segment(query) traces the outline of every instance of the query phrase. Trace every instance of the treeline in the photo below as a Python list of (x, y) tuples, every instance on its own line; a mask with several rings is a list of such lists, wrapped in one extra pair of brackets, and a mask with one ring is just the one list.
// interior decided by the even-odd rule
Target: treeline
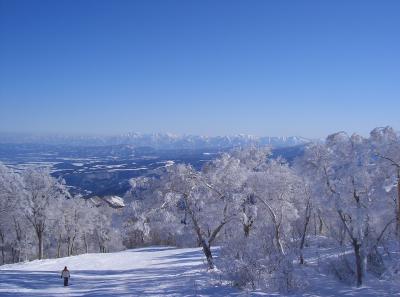
[(381, 256), (388, 250), (383, 248), (391, 241), (400, 239), (400, 140), (398, 134), (390, 127), (374, 129), (368, 138), (341, 132), (331, 135), (323, 142), (308, 144), (304, 153), (291, 164), (280, 158), (271, 158), (271, 152), (264, 148), (249, 148), (235, 150), (208, 163), (199, 171), (186, 164), (171, 166), (157, 176), (137, 178), (131, 181), (132, 189), (127, 195), (134, 201), (126, 211), (125, 232), (130, 238), (128, 243), (132, 246), (147, 244), (171, 244), (179, 246), (201, 246), (210, 269), (214, 268), (215, 264), (212, 246), (221, 246), (218, 269), (237, 286), (288, 291), (300, 286), (302, 280), (296, 277), (294, 270), (305, 263), (304, 248), (314, 240), (319, 240), (346, 252), (338, 259), (333, 268), (338, 276), (360, 287), (364, 283), (365, 274), (369, 272), (378, 277), (384, 273), (386, 268)]
[(28, 260), (59, 257), (91, 252), (105, 252), (122, 248), (120, 234), (111, 227), (112, 209), (95, 207), (91, 201), (77, 197), (71, 196), (62, 180), (58, 180), (52, 177), (47, 169), (28, 169), (19, 173), (13, 171), (0, 163), (0, 264), (13, 263)]

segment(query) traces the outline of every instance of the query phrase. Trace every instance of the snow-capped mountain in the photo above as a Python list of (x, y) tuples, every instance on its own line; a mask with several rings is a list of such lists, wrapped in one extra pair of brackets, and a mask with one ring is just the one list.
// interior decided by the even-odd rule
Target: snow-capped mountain
[(253, 144), (258, 145), (269, 145), (273, 147), (283, 147), (299, 145), (309, 142), (311, 140), (300, 137), (293, 136), (289, 137), (261, 137), (250, 135), (242, 134), (230, 136), (217, 136), (181, 135), (176, 135), (168, 133), (160, 133), (144, 134), (133, 132), (120, 135), (110, 136), (72, 136), (55, 134), (51, 135), (31, 134), (8, 134), (4, 133), (0, 134), (0, 143), (23, 143), (54, 144), (61, 145), (63, 144), (83, 146), (121, 145), (132, 145), (136, 147), (141, 147), (146, 146), (156, 148), (168, 149), (209, 148), (224, 148), (249, 145)]

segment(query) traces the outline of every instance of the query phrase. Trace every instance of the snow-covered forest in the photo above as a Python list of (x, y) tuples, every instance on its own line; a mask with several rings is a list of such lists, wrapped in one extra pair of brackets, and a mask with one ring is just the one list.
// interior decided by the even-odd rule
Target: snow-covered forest
[[(303, 154), (290, 163), (282, 158), (272, 158), (270, 148), (254, 146), (234, 149), (205, 164), (200, 171), (187, 164), (178, 164), (162, 168), (150, 175), (131, 179), (131, 189), (125, 194), (125, 199), (132, 202), (122, 210), (96, 206), (90, 200), (70, 195), (63, 181), (54, 179), (48, 171), (30, 169), (18, 174), (4, 166), (0, 166), (0, 234), (1, 263), (14, 263), (32, 259), (55, 258), (86, 253), (101, 253), (154, 245), (185, 247), (200, 247), (204, 256), (205, 269), (218, 275), (224, 282), (241, 289), (275, 292), (298, 292), (307, 289), (309, 281), (304, 275), (312, 259), (318, 272), (349, 286), (361, 287), (380, 280), (396, 283), (400, 281), (400, 263), (397, 259), (400, 244), (400, 136), (393, 128), (375, 128), (368, 138), (341, 132), (330, 135), (325, 140), (307, 144)], [(328, 248), (332, 252), (329, 257), (324, 257)], [(214, 247), (219, 247), (216, 257)]]
[(29, 169), (19, 174), (13, 172), (4, 165), (0, 165), (0, 241), (1, 263), (13, 263), (27, 260), (68, 256), (76, 254), (92, 252), (107, 252), (122, 249), (121, 241), (117, 231), (112, 228), (112, 210), (106, 207), (97, 207), (92, 202), (79, 196), (75, 197), (71, 196), (62, 180), (57, 180), (51, 176), (47, 169)]

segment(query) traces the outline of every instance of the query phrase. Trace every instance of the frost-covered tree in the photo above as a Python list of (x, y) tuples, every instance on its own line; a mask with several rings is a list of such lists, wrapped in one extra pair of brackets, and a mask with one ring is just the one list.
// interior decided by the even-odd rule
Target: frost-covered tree
[[(94, 240), (93, 239), (97, 227), (96, 223), (98, 222), (97, 218), (99, 214), (100, 210), (96, 207), (89, 201), (85, 199), (83, 204), (81, 199), (78, 203), (84, 208), (85, 214), (81, 219), (79, 232), (81, 244), (83, 247), (83, 253), (89, 253), (89, 248)], [(120, 238), (116, 243), (120, 242)]]
[(80, 246), (87, 254), (88, 250), (88, 243), (87, 241), (89, 234), (93, 234), (95, 227), (95, 217), (99, 214), (93, 211), (94, 206), (78, 195), (77, 197), (62, 200), (61, 203), (62, 212), (59, 217), (58, 216), (53, 230), (54, 236), (57, 243), (57, 257), (60, 257), (62, 253), (62, 247), (65, 246), (64, 250), (66, 255), (69, 256), (77, 253)]
[(200, 172), (189, 165), (181, 164), (169, 167), (156, 178), (138, 179), (134, 182), (134, 188), (139, 189), (135, 202), (136, 209), (142, 208), (142, 212), (137, 213), (134, 225), (149, 235), (155, 230), (164, 236), (169, 236), (163, 240), (182, 238), (184, 234), (194, 238), (196, 243), (201, 246), (210, 269), (214, 268), (214, 262), (211, 247), (218, 239), (222, 233), (223, 228), (237, 215), (232, 208), (236, 196), (242, 189), (245, 178), (240, 168), (244, 166), (239, 159), (228, 154), (224, 154), (219, 158), (206, 164)]
[(22, 207), (24, 216), (33, 228), (37, 239), (37, 255), (38, 259), (42, 259), (44, 255), (44, 244), (46, 233), (51, 225), (60, 217), (61, 205), (62, 201), (69, 195), (64, 184), (52, 177), (47, 169), (29, 169), (22, 173), (24, 189), (24, 193), (22, 201)]
[(2, 263), (6, 263), (6, 249), (7, 245), (13, 249), (13, 258), (17, 258), (19, 260), (20, 256), (20, 252), (23, 233), (21, 229), (20, 221), (18, 218), (18, 213), (22, 191), (22, 182), (19, 176), (0, 163), (0, 248)]
[(348, 136), (344, 131), (329, 136), (324, 144), (318, 144), (310, 146), (303, 157), (304, 170), (308, 171), (307, 176), (312, 177), (309, 181), (320, 194), (319, 206), (330, 220), (336, 221), (353, 248), (356, 280), (357, 286), (361, 286), (366, 269), (367, 257), (371, 251), (371, 247), (375, 247), (377, 241), (390, 223), (391, 219), (387, 222), (382, 222), (381, 217), (387, 210), (388, 202), (376, 192), (377, 185), (376, 172), (374, 162), (374, 157), (369, 140), (357, 135)]
[[(154, 201), (156, 204), (148, 215), (150, 220), (155, 216), (159, 216), (167, 223), (169, 221), (174, 224), (180, 223), (183, 229), (185, 225), (190, 225), (192, 231), (196, 236), (197, 242), (202, 248), (210, 268), (214, 268), (211, 246), (213, 242), (227, 221), (227, 205), (224, 201), (223, 194), (218, 191), (215, 186), (209, 183), (202, 174), (196, 171), (190, 165), (178, 165), (169, 167), (167, 173), (161, 177), (159, 187), (155, 193)], [(219, 211), (218, 218), (210, 215), (214, 214)]]
[(303, 194), (301, 190), (301, 180), (282, 159), (268, 159), (264, 156), (256, 167), (242, 167), (242, 174), (246, 177), (240, 196), (242, 201), (239, 205), (248, 209), (242, 212), (238, 207), (238, 213), (245, 219), (235, 220), (242, 224), (251, 220), (251, 224), (243, 224), (251, 228), (242, 228), (243, 232), (238, 232), (239, 228), (232, 224), (228, 237), (222, 247), (222, 257), (224, 265), (220, 268), (239, 286), (245, 286), (249, 284), (254, 288), (269, 288), (273, 287), (280, 290), (288, 290), (295, 285), (292, 276), (292, 265), (295, 254), (295, 247), (293, 238), (295, 222), (298, 218), (298, 206), (302, 204)]
[[(123, 249), (121, 235), (120, 231), (113, 227), (113, 217), (114, 213), (113, 209), (107, 206), (101, 206), (99, 207), (91, 208), (91, 216), (87, 218), (92, 225), (93, 236), (90, 237), (93, 244), (95, 244), (97, 250), (102, 253), (105, 253), (113, 251), (117, 251)], [(86, 235), (89, 234), (89, 229), (86, 230)]]
[(383, 128), (375, 128), (370, 134), (370, 139), (374, 152), (377, 156), (376, 161), (380, 171), (380, 176), (383, 180), (384, 186), (379, 188), (385, 190), (385, 192), (394, 197), (394, 210), (396, 217), (396, 231), (398, 236), (400, 236), (400, 135), (390, 127), (385, 127)]
[[(119, 231), (114, 228), (112, 217), (114, 213), (109, 206), (97, 207), (90, 201), (78, 196), (73, 198), (69, 193), (63, 181), (53, 178), (48, 169), (32, 168), (17, 173), (7, 167), (0, 164), (0, 263), (15, 262), (36, 258), (42, 259), (46, 251), (46, 256), (67, 256), (93, 250), (104, 252), (122, 249), (121, 237)], [(35, 256), (33, 250), (37, 251)]]

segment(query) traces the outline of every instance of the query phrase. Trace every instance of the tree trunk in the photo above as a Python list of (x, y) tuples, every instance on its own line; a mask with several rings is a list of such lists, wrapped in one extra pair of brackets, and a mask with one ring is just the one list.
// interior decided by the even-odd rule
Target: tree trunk
[(315, 212), (313, 216), (314, 218), (314, 236), (318, 235), (317, 234), (317, 227), (316, 218), (316, 214)]
[(324, 224), (322, 219), (320, 215), (321, 214), (318, 214), (319, 224), (319, 235), (322, 235), (323, 231), (323, 226)]
[(1, 248), (2, 260), (2, 264), (5, 264), (5, 252), (4, 250), (5, 240), (4, 238), (5, 236), (3, 232), (0, 232), (1, 244)]
[(22, 229), (20, 225), (16, 219), (15, 216), (13, 216), (14, 226), (16, 237), (18, 243), (17, 244), (17, 249), (16, 247), (17, 253), (17, 262), (21, 262), (21, 256), (22, 238)]
[(281, 255), (284, 255), (285, 254), (282, 243), (280, 237), (280, 233), (279, 228), (280, 230), (280, 223), (279, 225), (275, 225), (275, 237), (278, 249)]
[(353, 240), (353, 245), (356, 261), (356, 283), (357, 287), (360, 287), (362, 285), (363, 271), (363, 262), (361, 252), (361, 245), (355, 240)]
[(247, 224), (243, 224), (243, 229), (245, 237), (247, 238), (249, 237), (250, 229), (251, 225)]
[(68, 257), (71, 256), (71, 239), (72, 238), (68, 237), (67, 244), (67, 255)]
[(38, 232), (37, 234), (38, 238), (38, 258), (39, 260), (43, 259), (43, 234), (42, 232)]
[(342, 220), (343, 226), (346, 230), (348, 234), (351, 239), (351, 243), (353, 247), (354, 251), (356, 268), (356, 284), (358, 288), (362, 285), (363, 273), (363, 258), (361, 252), (361, 245), (356, 237), (354, 237), (351, 231), (347, 225), (346, 222), (344, 214), (339, 210), (338, 209), (338, 213), (341, 220)]
[(16, 263), (17, 262), (17, 258), (18, 250), (13, 247), (11, 248), (12, 258), (12, 263)]
[(311, 217), (311, 206), (310, 201), (309, 199), (306, 206), (305, 215), (305, 221), (303, 226), (303, 230), (300, 245), (300, 264), (304, 264), (303, 247), (304, 249), (305, 240), (307, 232), (307, 230)]
[(60, 258), (61, 254), (61, 234), (59, 234), (59, 236), (57, 244), (57, 258)]
[(88, 245), (86, 236), (86, 232), (84, 235), (84, 239), (85, 251), (87, 255), (88, 252)]
[(69, 255), (71, 255), (69, 256), (73, 255), (74, 250), (74, 246), (76, 235), (76, 233), (75, 233), (71, 240)]
[(300, 244), (300, 264), (304, 264), (303, 247), (304, 249), (305, 240), (307, 232), (307, 228), (310, 220), (310, 216), (307, 216), (305, 222), (303, 231)]
[(261, 201), (267, 208), (271, 216), (272, 221), (273, 221), (275, 232), (275, 239), (277, 247), (282, 256), (283, 255), (285, 254), (280, 238), (280, 231), (281, 221), (278, 222), (277, 216), (271, 206), (264, 200), (260, 198), (259, 197), (259, 201)]
[(214, 269), (214, 266), (212, 254), (210, 244), (205, 241), (201, 233), (200, 228), (199, 229), (197, 223), (196, 226), (196, 234), (197, 232), (199, 242), (202, 247), (202, 249), (207, 261), (209, 269)]
[(1, 249), (2, 259), (2, 264), (5, 264), (5, 255), (4, 248), (2, 245)]
[[(207, 243), (204, 239), (202, 232), (202, 231), (194, 214), (192, 210), (188, 207), (188, 212), (191, 218), (193, 225), (195, 231), (197, 235), (198, 241), (202, 247), (204, 255), (206, 256), (206, 258), (208, 265), (209, 269), (214, 269), (213, 259), (211, 250), (210, 246), (210, 242)], [(220, 225), (219, 230), (215, 230), (214, 233), (215, 233), (214, 238), (219, 231), (221, 229), (223, 225)], [(189, 205), (189, 203), (186, 204)]]
[(203, 240), (202, 239), (201, 243), (204, 255), (206, 256), (206, 258), (209, 269), (214, 269), (214, 266), (212, 254), (210, 246)]

